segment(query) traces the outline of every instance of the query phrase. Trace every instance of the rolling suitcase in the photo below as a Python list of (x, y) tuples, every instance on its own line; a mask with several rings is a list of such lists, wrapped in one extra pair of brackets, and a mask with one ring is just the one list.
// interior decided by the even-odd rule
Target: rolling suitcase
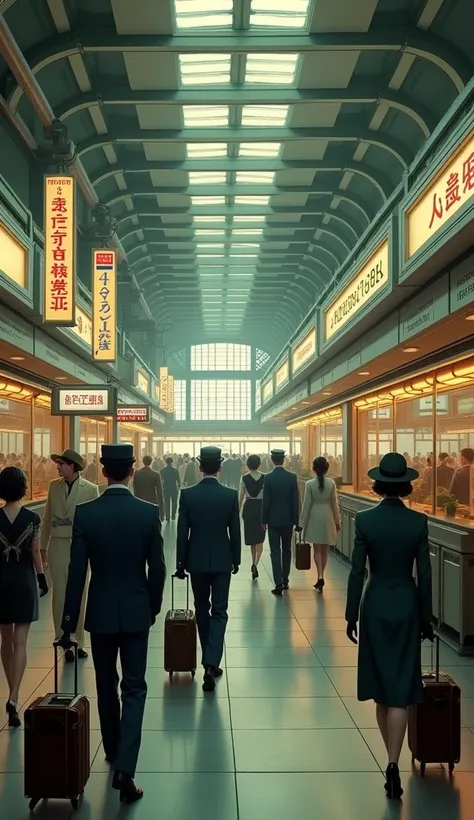
[(171, 609), (167, 612), (165, 620), (164, 653), (164, 662), (165, 670), (172, 679), (174, 672), (190, 672), (193, 678), (195, 675), (197, 663), (197, 637), (196, 622), (194, 612), (189, 609), (189, 576), (186, 577), (186, 609), (175, 609), (174, 602), (174, 589), (175, 575), (172, 575), (172, 596)]
[(294, 542), (294, 558), (295, 568), (299, 570), (307, 570), (311, 569), (311, 544), (301, 541), (301, 533), (295, 533)]
[(421, 774), (424, 774), (427, 763), (447, 763), (451, 774), (456, 764), (460, 762), (461, 748), (461, 695), (460, 688), (451, 677), (439, 671), (439, 638), (436, 637), (436, 663), (434, 668), (432, 646), (432, 672), (423, 675), (425, 698), (423, 703), (414, 705), (409, 708), (408, 723), (408, 743), (413, 759), (419, 761)]
[(25, 711), (25, 745), (24, 780), (25, 796), (30, 799), (29, 807), (31, 811), (43, 799), (69, 799), (73, 809), (77, 809), (79, 801), (89, 778), (90, 770), (90, 706), (88, 698), (78, 695), (78, 673), (77, 644), (74, 644), (74, 693), (68, 694), (58, 693), (58, 644), (54, 642), (54, 693), (36, 699)]

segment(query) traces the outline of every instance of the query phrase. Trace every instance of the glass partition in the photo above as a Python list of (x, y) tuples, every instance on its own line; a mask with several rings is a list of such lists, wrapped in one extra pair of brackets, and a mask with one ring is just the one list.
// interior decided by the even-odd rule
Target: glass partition
[(367, 476), (368, 471), (377, 465), (384, 454), (394, 450), (393, 404), (376, 403), (368, 409), (360, 409), (358, 415), (358, 428), (357, 432), (358, 448), (358, 462), (357, 467), (356, 490), (364, 494), (371, 494), (372, 481)]
[[(2, 399), (0, 415), (0, 456), (1, 468), (15, 466), (23, 470), (28, 478), (28, 489), (24, 501), (27, 502), (32, 500), (33, 484), (31, 469), (32, 401), (17, 401), (10, 399)], [(44, 458), (45, 468), (49, 468), (48, 458)], [(38, 454), (38, 459), (41, 459), (41, 454)]]
[(474, 518), (474, 384), (447, 390), (438, 387), (437, 401), (436, 494), (436, 507), (438, 513), (454, 515), (458, 518)]
[(102, 473), (102, 468), (100, 462), (102, 444), (107, 443), (111, 441), (111, 430), (110, 423), (107, 419), (80, 417), (80, 452), (85, 461), (85, 467), (83, 473), (85, 479), (94, 483), (101, 484), (105, 483)]
[(66, 439), (65, 432), (66, 418), (51, 415), (50, 407), (42, 406), (34, 403), (34, 417), (33, 436), (34, 440), (33, 453), (32, 488), (32, 500), (46, 498), (50, 481), (57, 477), (56, 465), (51, 460), (51, 454), (60, 454), (64, 448), (64, 443)]

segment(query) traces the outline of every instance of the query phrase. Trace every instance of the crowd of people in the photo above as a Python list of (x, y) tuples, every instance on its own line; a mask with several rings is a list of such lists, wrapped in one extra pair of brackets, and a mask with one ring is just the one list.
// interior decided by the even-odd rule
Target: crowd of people
[[(341, 525), (337, 495), (338, 464), (321, 455), (312, 462), (313, 479), (307, 480), (301, 505), (297, 467), (304, 469), (299, 456), (288, 462), (284, 450), (271, 450), (271, 465), (260, 455), (223, 456), (219, 447), (203, 447), (198, 458), (168, 455), (162, 463), (147, 456), (137, 471), (131, 444), (102, 445), (101, 467), (107, 486), (103, 493), (84, 477), (85, 459), (71, 449), (51, 457), (58, 474), (50, 485), (43, 521), (20, 502), (26, 493), (27, 477), (19, 467), (9, 464), (0, 472), (0, 497), (6, 502), (0, 514), (0, 603), (1, 659), (10, 691), (6, 707), (10, 727), (19, 727), (18, 694), (25, 667), (28, 630), (38, 616), (38, 597), (49, 592), (44, 568), (50, 566), (54, 631), (65, 651), (66, 662), (73, 660), (73, 635), (81, 658), (86, 658), (84, 630), (90, 633), (97, 688), (99, 717), (106, 757), (115, 770), (113, 785), (124, 802), (132, 803), (144, 794), (134, 779), (140, 744), (145, 703), (148, 634), (162, 608), (166, 572), (160, 519), (178, 517), (176, 533), (176, 578), (190, 577), (202, 654), (204, 692), (213, 692), (220, 677), (231, 579), (241, 568), (241, 512), (245, 544), (249, 546), (253, 583), (259, 576), (258, 568), (266, 535), (269, 543), (275, 598), (282, 598), (289, 588), (293, 534), (312, 544), (317, 574), (315, 589), (322, 595), (329, 547), (334, 545)], [(407, 707), (422, 700), (421, 638), (433, 639), (431, 603), (431, 574), (426, 516), (407, 507), (402, 500), (411, 494), (420, 473), (399, 453), (390, 453), (369, 471), (373, 492), (383, 499), (379, 505), (357, 514), (354, 549), (348, 587), (346, 615), (348, 640), (359, 642), (358, 698), (375, 701), (377, 721), (387, 751), (386, 792), (395, 800), (403, 794), (398, 764), (407, 722)], [(117, 656), (120, 651), (122, 705), (117, 694)], [(363, 597), (367, 561), (371, 572)], [(412, 575), (416, 564), (417, 583)]]

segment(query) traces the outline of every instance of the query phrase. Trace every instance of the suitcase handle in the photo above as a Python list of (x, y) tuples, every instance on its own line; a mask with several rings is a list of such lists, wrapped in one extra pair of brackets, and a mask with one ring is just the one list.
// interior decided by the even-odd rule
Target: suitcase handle
[(438, 635), (435, 635), (434, 640), (431, 644), (431, 675), (434, 675), (436, 681), (438, 684), (440, 677), (440, 639)]
[[(174, 582), (177, 577), (174, 573), (171, 577), (172, 594), (171, 595), (171, 609), (174, 610)], [(189, 574), (186, 574), (186, 610), (189, 610)]]
[[(58, 649), (62, 647), (59, 640), (53, 641), (54, 653), (54, 694), (59, 695), (58, 668)], [(78, 645), (76, 641), (71, 641), (71, 647), (74, 653), (74, 696), (78, 696)]]

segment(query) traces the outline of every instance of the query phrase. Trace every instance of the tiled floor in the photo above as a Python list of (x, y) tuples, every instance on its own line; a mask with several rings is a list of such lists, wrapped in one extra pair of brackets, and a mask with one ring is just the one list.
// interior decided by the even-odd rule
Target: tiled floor
[[(171, 587), (168, 581), (163, 613), (151, 634), (148, 677), (149, 694), (137, 780), (145, 791), (145, 798), (134, 807), (120, 810), (116, 793), (110, 790), (110, 772), (104, 759), (98, 726), (93, 667), (89, 659), (81, 668), (81, 690), (92, 698), (92, 772), (77, 820), (109, 820), (125, 813), (137, 820), (288, 820), (288, 816), (300, 820), (469, 820), (474, 816), (474, 660), (460, 658), (445, 647), (441, 650), (442, 664), (463, 687), (463, 757), (452, 782), (441, 767), (429, 767), (424, 780), (413, 770), (407, 749), (401, 757), (405, 790), (403, 805), (388, 805), (383, 788), (384, 750), (375, 724), (373, 704), (358, 704), (355, 690), (357, 650), (346, 642), (344, 615), (347, 567), (335, 558), (330, 560), (324, 597), (312, 590), (313, 574), (292, 570), (291, 591), (282, 599), (273, 599), (266, 551), (259, 582), (251, 583), (246, 553), (241, 573), (232, 581), (224, 672), (215, 696), (204, 696), (198, 677), (194, 683), (187, 675), (175, 677), (171, 685), (163, 669), (163, 617), (170, 604)], [(29, 816), (22, 781), (23, 732), (0, 730), (0, 818), (24, 820)], [(31, 631), (29, 661), (22, 692), (22, 703), (52, 689), (50, 600), (42, 601), (42, 618)], [(72, 815), (68, 804), (54, 801), (37, 807), (36, 816), (51, 820), (67, 820)], [(173, 567), (173, 525), (167, 527), (168, 564)], [(62, 672), (65, 689), (70, 687), (71, 669)], [(0, 699), (6, 696), (5, 682), (0, 674)], [(185, 599), (181, 585), (179, 603)]]

